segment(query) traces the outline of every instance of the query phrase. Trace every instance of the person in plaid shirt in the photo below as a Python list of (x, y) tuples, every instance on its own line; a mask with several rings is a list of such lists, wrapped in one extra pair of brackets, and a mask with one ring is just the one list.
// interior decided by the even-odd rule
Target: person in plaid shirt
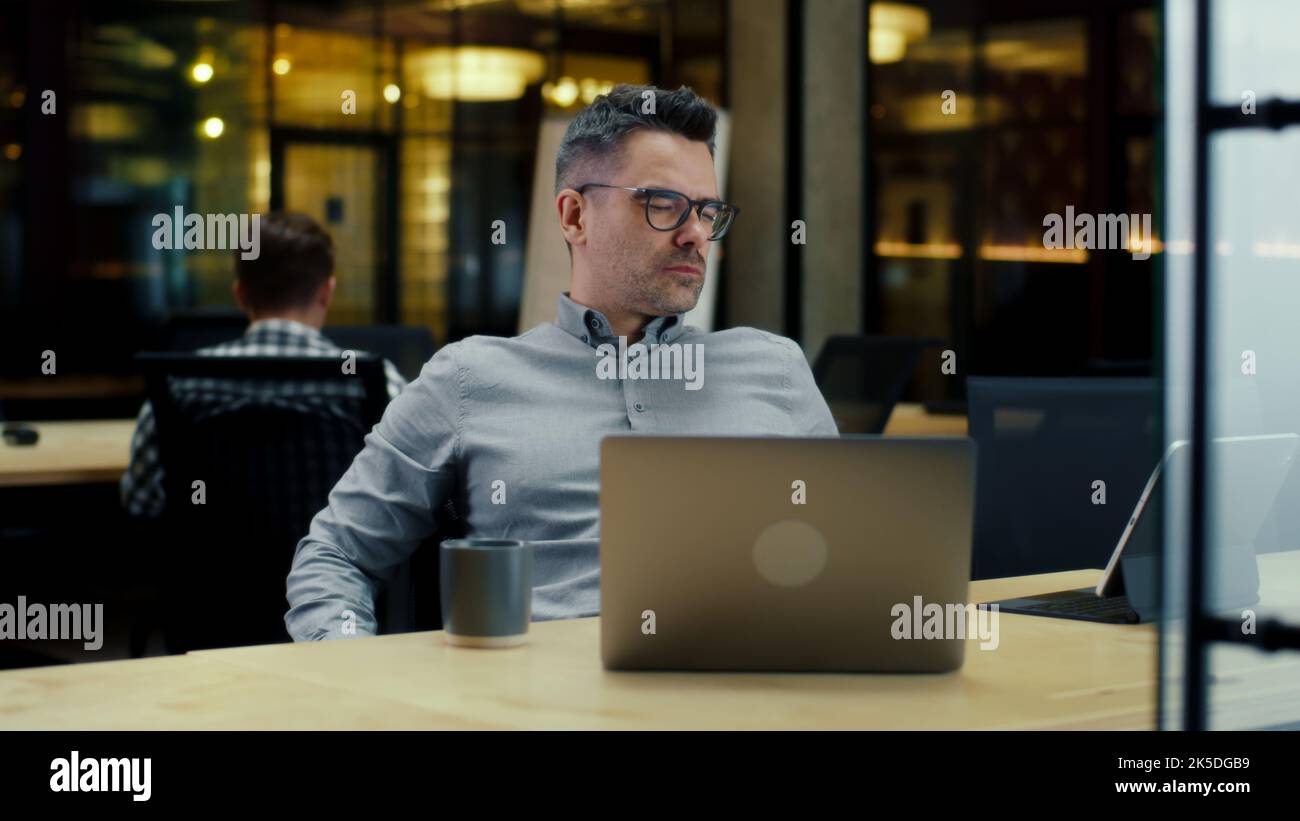
[[(200, 350), (199, 354), (218, 356), (308, 356), (339, 357), (343, 351), (320, 333), (337, 283), (333, 273), (334, 249), (329, 233), (308, 216), (291, 213), (265, 214), (261, 221), (260, 254), (255, 260), (237, 257), (237, 278), (232, 287), (237, 302), (251, 322), (241, 338)], [(132, 439), (130, 465), (120, 481), (120, 495), (123, 506), (131, 516), (158, 517), (164, 510), (163, 470), (158, 457), (155, 421), (150, 403), (143, 403)], [(407, 383), (390, 361), (384, 361), (389, 398), (395, 398)]]

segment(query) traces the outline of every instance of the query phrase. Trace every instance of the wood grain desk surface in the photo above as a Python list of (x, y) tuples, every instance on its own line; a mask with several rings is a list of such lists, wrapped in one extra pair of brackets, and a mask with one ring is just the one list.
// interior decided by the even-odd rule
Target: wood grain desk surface
[(118, 481), (128, 466), (131, 439), (135, 425), (135, 419), (55, 421), (22, 423), (37, 430), (39, 438), (35, 445), (17, 446), (0, 441), (0, 487), (69, 484)]
[(0, 399), (39, 400), (98, 399), (137, 396), (143, 396), (146, 388), (145, 379), (140, 375), (125, 376), (102, 374), (61, 374), (55, 378), (48, 376), (35, 376), (16, 380), (8, 379), (0, 380)]
[(932, 414), (926, 411), (923, 405), (912, 403), (900, 403), (894, 406), (883, 433), (888, 436), (968, 436), (968, 420), (964, 414)]
[[(944, 675), (686, 673), (606, 672), (599, 659), (599, 618), (533, 623), (528, 645), (501, 651), (449, 647), (438, 632), (425, 632), (318, 643), (273, 645), (198, 652), (179, 656), (0, 672), (0, 728), (269, 729), (273, 728), (718, 729), (1150, 728), (1154, 726), (1156, 633), (1151, 625), (1122, 626), (1001, 614), (999, 648), (983, 652), (972, 638), (962, 670)], [(1100, 571), (1090, 570), (972, 583), (972, 600), (985, 601), (1094, 584)]]

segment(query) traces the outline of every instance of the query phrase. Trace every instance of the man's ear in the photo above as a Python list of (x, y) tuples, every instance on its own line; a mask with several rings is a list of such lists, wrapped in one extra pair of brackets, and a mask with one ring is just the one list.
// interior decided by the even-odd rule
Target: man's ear
[(566, 188), (557, 194), (555, 202), (559, 218), (560, 228), (564, 238), (571, 247), (577, 245), (584, 245), (586, 236), (585, 212), (585, 198), (575, 190)]
[(248, 313), (249, 309), (246, 299), (245, 293), (241, 282), (236, 278), (232, 284), (232, 291), (236, 304), (243, 312)]
[(327, 308), (330, 304), (337, 285), (337, 278), (331, 275), (325, 283), (323, 283), (317, 295), (318, 302)]

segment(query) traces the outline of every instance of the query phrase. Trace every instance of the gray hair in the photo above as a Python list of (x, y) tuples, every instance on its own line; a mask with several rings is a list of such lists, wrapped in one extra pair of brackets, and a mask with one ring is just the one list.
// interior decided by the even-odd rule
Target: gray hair
[(606, 95), (598, 95), (592, 103), (580, 111), (568, 126), (556, 156), (555, 193), (591, 180), (579, 179), (608, 159), (619, 157), (625, 137), (638, 129), (657, 130), (679, 135), (693, 141), (705, 142), (712, 157), (714, 153), (717, 112), (709, 103), (685, 85), (671, 92), (648, 85), (619, 84)]

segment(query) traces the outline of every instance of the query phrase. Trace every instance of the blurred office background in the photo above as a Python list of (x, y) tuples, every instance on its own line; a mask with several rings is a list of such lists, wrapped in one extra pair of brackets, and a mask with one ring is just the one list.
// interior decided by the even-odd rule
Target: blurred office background
[[(526, 272), (525, 248), (539, 129), (548, 115), (571, 113), (616, 81), (689, 85), (733, 115), (727, 192), (746, 212), (723, 248), (714, 326), (755, 325), (793, 336), (814, 359), (829, 335), (864, 333), (936, 338), (958, 353), (961, 373), (1057, 375), (1150, 373), (1153, 262), (1041, 248), (1042, 216), (1070, 204), (1089, 213), (1150, 213), (1155, 199), (1156, 13), (1150, 2), (788, 2), (781, 0), (439, 0), (363, 2), (154, 2), (8, 4), (0, 49), (1, 303), (9, 339), (59, 351), (61, 374), (128, 375), (131, 355), (168, 316), (231, 309), (232, 255), (218, 251), (175, 252), (152, 249), (149, 218), (183, 204), (187, 213), (248, 213), (283, 208), (305, 211), (327, 225), (337, 241), (339, 286), (330, 323), (426, 325), (440, 345), (473, 333), (510, 334), (517, 328)], [(906, 395), (915, 400), (961, 400), (965, 388), (925, 361)], [(0, 363), (7, 378), (28, 374), (25, 355)], [(795, 218), (807, 223), (805, 246), (787, 243)], [(41, 92), (56, 90), (57, 116), (41, 114)], [(511, 241), (493, 246), (489, 226), (500, 218)], [(343, 113), (342, 91), (355, 92), (355, 114)], [(940, 112), (943, 92), (954, 92), (955, 113)]]
[[(790, 336), (801, 343), (844, 429), (877, 432), (904, 406), (981, 437), (983, 521), (977, 522), (975, 577), (1101, 565), (1168, 440), (1185, 437), (1191, 326), (1184, 321), (1192, 254), (1190, 148), (1197, 135), (1185, 116), (1195, 56), (1186, 26), (1193, 0), (913, 0), (903, 3), (850, 0), (286, 0), (70, 2), (0, 4), (0, 410), (11, 419), (131, 418), (145, 395), (134, 354), (237, 335), (231, 251), (156, 251), (151, 244), (153, 214), (306, 211), (336, 239), (339, 286), (328, 322), (336, 328), (422, 327), (437, 347), (472, 334), (513, 334), (529, 322), (528, 293), (555, 272), (530, 269), (530, 247), (547, 224), (535, 197), (545, 131), (618, 81), (690, 86), (728, 114), (723, 190), (744, 212), (720, 247), (715, 297), (698, 321), (715, 329), (747, 324)], [(1249, 131), (1216, 140), (1209, 210), (1213, 220), (1214, 435), (1294, 431), (1300, 411), (1293, 325), (1300, 232), (1294, 217), (1295, 131)], [(1300, 97), (1294, 53), (1285, 38), (1299, 19), (1291, 3), (1211, 2), (1216, 102)], [(80, 550), (88, 579), (112, 575), (120, 552), (115, 485), (2, 487), (7, 535)], [(1043, 217), (1072, 206), (1076, 213), (1154, 215), (1145, 260), (1125, 252), (1044, 248)], [(1258, 539), (1260, 552), (1294, 549), (1300, 526), (1300, 477), (1287, 476)], [(9, 580), (43, 579), (61, 600), (78, 600), (61, 575), (65, 556), (11, 554)], [(1100, 463), (1111, 483), (1105, 515), (1089, 504), (1089, 477), (1070, 510), (1049, 492)], [(888, 389), (858, 391), (864, 360), (893, 362), (894, 372), (869, 374)], [(1081, 385), (1090, 397), (1065, 424), (1041, 423), (1068, 410)], [(58, 352), (58, 381), (39, 376), (42, 351)], [(991, 391), (983, 409), (971, 407), (971, 377)], [(1248, 347), (1261, 363), (1253, 381), (1239, 370)], [(56, 91), (56, 116), (41, 113), (44, 90)], [(508, 242), (491, 243), (493, 221), (506, 223)], [(52, 521), (48, 511), (76, 509), (75, 521)], [(802, 221), (805, 244), (790, 242), (794, 221)]]
[[(336, 240), (338, 285), (330, 323), (426, 325), (440, 344), (474, 333), (512, 334), (516, 327), (524, 274), (523, 250), (539, 125), (548, 112), (574, 111), (618, 81), (684, 84), (725, 105), (725, 2), (588, 2), (435, 0), (428, 2), (199, 2), (41, 3), (7, 7), (0, 61), (3, 108), (5, 248), (0, 276), (7, 321), (24, 321), (59, 348), (67, 372), (122, 373), (149, 326), (177, 312), (229, 310), (232, 256), (219, 251), (175, 253), (150, 247), (149, 218), (182, 204), (189, 213), (246, 213), (280, 209), (304, 211), (328, 227)], [(41, 117), (38, 97), (46, 86), (58, 89), (59, 117)], [(498, 218), (508, 225), (510, 242), (492, 246), (489, 225)]]

